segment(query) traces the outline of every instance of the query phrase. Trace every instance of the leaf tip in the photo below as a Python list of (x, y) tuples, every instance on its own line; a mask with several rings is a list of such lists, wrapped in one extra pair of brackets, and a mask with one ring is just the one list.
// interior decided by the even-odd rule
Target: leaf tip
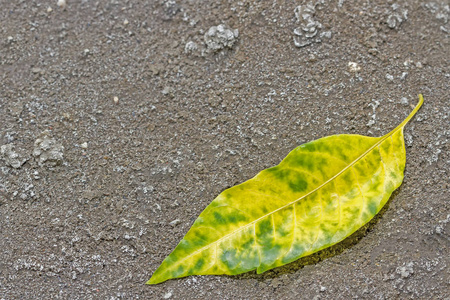
[(153, 275), (145, 284), (149, 285), (153, 285), (158, 284), (166, 280), (162, 279), (164, 280), (162, 280), (157, 277), (159, 276), (155, 276)]
[(161, 283), (169, 279), (167, 275), (168, 274), (164, 274), (161, 269), (161, 265), (153, 274), (150, 279), (146, 282), (146, 284), (151, 285), (153, 285)]

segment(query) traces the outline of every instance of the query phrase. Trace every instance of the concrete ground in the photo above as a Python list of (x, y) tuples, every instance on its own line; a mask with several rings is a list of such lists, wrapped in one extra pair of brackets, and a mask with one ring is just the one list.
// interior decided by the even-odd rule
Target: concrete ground
[[(189, 1), (171, 0), (145, 1), (46, 1), (0, 1), (0, 212), (0, 299), (450, 299), (450, 260), (449, 143), (450, 127), (449, 6), (447, 1), (355, 1), (344, 0), (278, 1)], [(194, 276), (151, 286), (144, 284), (162, 261), (180, 241), (200, 212), (224, 189), (247, 180), (265, 168), (275, 165), (297, 145), (328, 135), (346, 133), (381, 136), (399, 124), (417, 102), (419, 92), (424, 94), (425, 104), (405, 129), (407, 158), (404, 182), (375, 220), (339, 245), (260, 275), (253, 272), (237, 276)]]

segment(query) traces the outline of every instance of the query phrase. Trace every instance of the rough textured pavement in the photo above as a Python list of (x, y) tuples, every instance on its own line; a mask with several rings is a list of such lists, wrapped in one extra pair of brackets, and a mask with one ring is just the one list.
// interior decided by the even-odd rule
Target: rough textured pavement
[[(0, 299), (416, 299), (450, 299), (449, 106), (450, 9), (447, 1), (257, 1), (74, 1), (30, 1), (0, 1)], [(373, 222), (339, 245), (280, 268), (258, 275), (254, 272), (237, 276), (195, 276), (151, 286), (143, 284), (182, 238), (200, 212), (221, 190), (251, 178), (262, 169), (275, 165), (295, 146), (327, 135), (349, 133), (377, 136), (387, 133), (405, 118), (417, 101), (417, 93), (424, 93), (425, 104), (405, 129), (407, 160), (404, 183), (393, 195), (386, 208)]]

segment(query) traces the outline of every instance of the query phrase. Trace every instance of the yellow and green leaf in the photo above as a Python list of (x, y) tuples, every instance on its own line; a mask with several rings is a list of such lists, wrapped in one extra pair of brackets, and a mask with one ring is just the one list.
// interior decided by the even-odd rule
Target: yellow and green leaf
[(381, 137), (370, 137), (346, 134), (325, 137), (297, 147), (277, 166), (264, 170), (248, 181), (223, 191), (199, 216), (185, 236), (170, 255), (165, 259), (147, 283), (156, 284), (167, 280), (191, 275), (238, 274), (257, 269), (257, 274), (286, 264), (340, 242), (372, 219), (381, 209), (388, 200), (393, 191), (399, 187), (403, 180), (406, 159), (403, 132), (404, 126), (415, 114), (423, 103), (423, 97), (419, 94), (419, 103), (407, 118), (391, 132)]

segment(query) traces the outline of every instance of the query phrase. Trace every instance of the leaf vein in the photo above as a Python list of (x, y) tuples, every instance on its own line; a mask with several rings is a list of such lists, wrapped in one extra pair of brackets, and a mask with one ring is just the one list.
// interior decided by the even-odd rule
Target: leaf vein
[[(395, 151), (393, 151), (394, 160), (396, 163), (398, 170), (400, 170), (400, 166), (399, 166), (397, 158), (395, 154)], [(391, 138), (392, 148), (394, 148), (394, 141), (392, 135), (389, 137)]]
[(337, 233), (339, 226), (341, 222), (341, 207), (340, 196), (337, 189), (336, 184), (333, 184), (337, 197), (338, 203), (338, 207), (337, 209), (338, 213), (338, 217), (337, 230), (336, 230), (331, 238), (331, 241)]
[(322, 224), (323, 218), (323, 205), (322, 198), (323, 197), (319, 196), (320, 202), (320, 206), (321, 210), (320, 217), (319, 225), (317, 229), (317, 234), (314, 240), (311, 244), (310, 248), (307, 250), (310, 251), (313, 247), (316, 242), (317, 242), (320, 235), (320, 230), (321, 232), (320, 225)]
[(358, 178), (356, 173), (354, 169), (354, 166), (352, 166), (351, 169), (352, 171), (358, 186), (358, 188), (360, 192), (362, 200), (361, 203), (361, 208), (359, 214), (359, 218), (360, 220), (364, 209), (364, 205), (365, 199), (364, 195), (362, 191), (361, 185)]
[(320, 182), (320, 181), (324, 179), (321, 179), (317, 178), (314, 174), (310, 172), (303, 169), (298, 169), (291, 167), (286, 166), (286, 167), (283, 166), (284, 169), (287, 169), (295, 171), (295, 172), (307, 174), (309, 176), (315, 179)]
[(233, 206), (226, 204), (222, 204), (224, 205), (215, 206), (214, 208), (226, 207), (230, 207), (231, 208), (239, 211), (246, 215), (246, 216), (251, 217), (248, 213), (244, 211)]
[(253, 229), (254, 237), (255, 247), (258, 253), (258, 256), (259, 260), (258, 267), (261, 263), (261, 255), (258, 243), (257, 244), (256, 228), (256, 223), (253, 223)]
[(275, 243), (276, 240), (276, 232), (275, 225), (274, 214), (271, 214), (271, 218), (272, 222), (273, 226), (272, 224), (273, 230), (273, 239)]
[(279, 200), (283, 201), (285, 200), (275, 195), (272, 195), (262, 192), (252, 189), (248, 189), (247, 191), (249, 191), (253, 193), (269, 197), (271, 198), (275, 198)]
[(310, 154), (318, 156), (318, 155), (327, 156), (333, 159), (340, 161), (346, 165), (348, 164), (348, 162), (328, 152), (312, 152), (298, 151), (301, 152), (303, 154)]
[(387, 168), (382, 156), (381, 152), (381, 148), (379, 144), (378, 148), (380, 159), (382, 163), (383, 167), (383, 168), (385, 171), (386, 173)]

